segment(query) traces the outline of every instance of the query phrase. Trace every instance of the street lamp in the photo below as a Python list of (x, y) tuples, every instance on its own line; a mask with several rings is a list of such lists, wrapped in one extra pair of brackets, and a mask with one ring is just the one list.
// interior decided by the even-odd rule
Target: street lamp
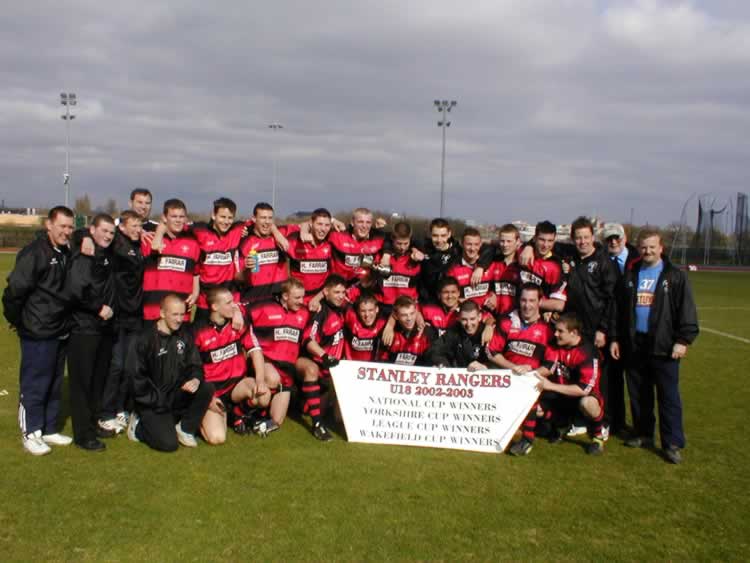
[(60, 101), (61, 105), (65, 106), (65, 114), (61, 115), (61, 117), (66, 123), (66, 161), (65, 172), (63, 177), (65, 192), (65, 206), (69, 208), (70, 182), (70, 171), (69, 167), (70, 161), (70, 121), (76, 118), (71, 112), (71, 106), (77, 105), (76, 93), (60, 93)]
[[(275, 199), (276, 195), (276, 187), (277, 165), (277, 154), (276, 147), (274, 147), (273, 156), (273, 165), (272, 188), (272, 206), (275, 212), (276, 203)], [(274, 122), (270, 124), (269, 123), (268, 128), (272, 129), (272, 131), (276, 132), (284, 128), (284, 126), (278, 122)]]
[(455, 100), (434, 100), (434, 105), (439, 113), (442, 113), (442, 119), (436, 123), (437, 125), (442, 128), (442, 150), (441, 173), (441, 186), (440, 209), (440, 217), (444, 217), (445, 197), (445, 183), (444, 179), (445, 173), (446, 132), (446, 127), (450, 126), (451, 122), (447, 120), (447, 113), (458, 104)]

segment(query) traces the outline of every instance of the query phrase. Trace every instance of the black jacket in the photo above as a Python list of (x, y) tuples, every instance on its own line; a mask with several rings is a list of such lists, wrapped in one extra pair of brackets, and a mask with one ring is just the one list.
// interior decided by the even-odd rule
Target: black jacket
[(69, 247), (55, 248), (47, 235), (36, 239), (18, 253), (14, 270), (9, 274), (3, 296), (4, 315), (10, 324), (16, 327), (20, 336), (33, 339), (47, 339), (60, 337), (68, 332), (67, 304), (64, 293), (66, 278), (66, 268), (69, 257)]
[(624, 353), (645, 352), (654, 356), (671, 356), (672, 348), (675, 343), (691, 344), (699, 334), (697, 313), (687, 275), (673, 265), (666, 257), (662, 256), (664, 267), (657, 283), (649, 318), (649, 328), (646, 341), (646, 350), (637, 350), (635, 324), (635, 308), (639, 273), (643, 263), (639, 260), (635, 262), (630, 269), (626, 271), (618, 294), (618, 309), (621, 321), (618, 325), (618, 332), (611, 338), (622, 344)]
[(473, 361), (487, 362), (486, 347), (482, 345), (482, 334), (484, 326), (481, 322), (479, 328), (474, 335), (469, 335), (459, 323), (448, 329), (445, 333), (432, 343), (427, 355), (428, 365), (465, 368)]
[(113, 263), (111, 250), (96, 247), (94, 256), (89, 256), (79, 253), (75, 254), (70, 262), (66, 284), (66, 294), (71, 310), (71, 332), (78, 334), (99, 334), (112, 331), (113, 319), (104, 320), (98, 315), (104, 304), (116, 311)]
[(567, 277), (567, 301), (565, 307), (565, 312), (574, 312), (582, 323), (584, 335), (590, 339), (594, 337), (595, 331), (601, 331), (607, 335), (612, 331), (616, 316), (615, 290), (619, 275), (618, 267), (611, 261), (606, 250), (601, 245), (597, 245), (594, 253), (587, 258), (581, 259), (576, 255), (565, 260), (570, 267)]
[(144, 258), (142, 254), (140, 240), (132, 241), (118, 229), (112, 244), (117, 311), (116, 324), (123, 328), (137, 329), (142, 325), (143, 287)]
[(173, 334), (165, 334), (159, 331), (155, 324), (140, 333), (131, 342), (126, 359), (125, 374), (130, 383), (133, 397), (137, 406), (159, 412), (167, 412), (171, 411), (175, 396), (184, 383), (194, 378), (203, 381), (204, 377), (201, 358), (189, 330), (183, 327)]

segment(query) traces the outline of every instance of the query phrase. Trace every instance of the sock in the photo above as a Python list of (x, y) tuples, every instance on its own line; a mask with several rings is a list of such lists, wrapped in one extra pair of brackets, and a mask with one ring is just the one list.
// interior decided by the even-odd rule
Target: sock
[(321, 392), (319, 383), (317, 381), (313, 382), (304, 382), (302, 386), (302, 391), (304, 399), (304, 411), (311, 416), (314, 425), (320, 422), (321, 417), (320, 406), (320, 402)]

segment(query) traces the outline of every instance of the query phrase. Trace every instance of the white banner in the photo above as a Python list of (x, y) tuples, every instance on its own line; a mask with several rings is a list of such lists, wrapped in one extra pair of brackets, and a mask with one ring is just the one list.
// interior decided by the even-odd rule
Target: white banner
[(510, 370), (487, 370), (471, 373), (464, 369), (448, 368), (418, 367), (344, 360), (331, 371), (348, 438), (352, 442), (390, 444), (445, 448), (496, 453), (503, 452), (540, 394), (535, 387), (537, 380), (533, 375), (513, 376)]

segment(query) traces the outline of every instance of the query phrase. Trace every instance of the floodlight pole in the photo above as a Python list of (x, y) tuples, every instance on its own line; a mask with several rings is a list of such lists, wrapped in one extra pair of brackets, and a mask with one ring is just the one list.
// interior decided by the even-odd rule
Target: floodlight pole
[(70, 121), (75, 119), (75, 115), (71, 113), (70, 108), (77, 104), (77, 98), (75, 93), (60, 93), (60, 101), (61, 105), (65, 106), (65, 114), (61, 115), (61, 118), (66, 122), (66, 157), (65, 172), (63, 176), (63, 179), (65, 191), (65, 206), (70, 207), (69, 198), (70, 200), (70, 182), (71, 178), (70, 173)]
[(458, 104), (455, 100), (450, 101), (446, 100), (434, 100), (434, 105), (438, 112), (442, 113), (442, 119), (436, 123), (437, 125), (442, 128), (442, 147), (441, 170), (441, 184), (440, 207), (440, 217), (444, 217), (445, 205), (445, 166), (446, 144), (446, 127), (450, 126), (451, 122), (447, 120), (447, 113)]
[[(273, 162), (272, 185), (272, 202), (271, 204), (275, 212), (276, 202), (276, 188), (277, 166), (277, 148), (278, 147), (274, 146), (273, 155)], [(272, 129), (272, 131), (276, 132), (285, 127), (278, 122), (274, 122), (270, 124), (269, 123), (268, 128)]]

